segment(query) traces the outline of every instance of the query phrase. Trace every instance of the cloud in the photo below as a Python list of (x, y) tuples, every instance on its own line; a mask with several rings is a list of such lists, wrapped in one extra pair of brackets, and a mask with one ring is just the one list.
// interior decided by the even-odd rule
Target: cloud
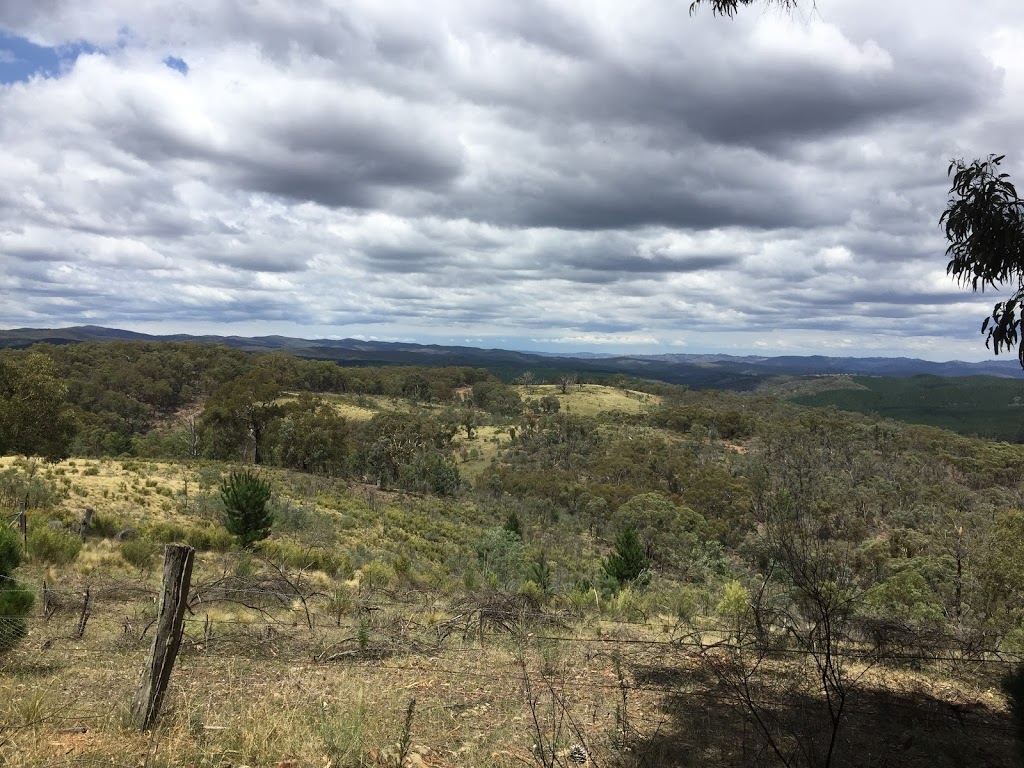
[(167, 0), (49, 0), (0, 4), (0, 33), (61, 67), (30, 71), (0, 88), (0, 295), (8, 325), (108, 324), (145, 330), (275, 333), (415, 339), (503, 339), (533, 347), (665, 350), (685, 339), (688, 351), (772, 348), (809, 352), (827, 348), (965, 357), (986, 355), (975, 330), (994, 297), (971, 298), (948, 280), (937, 218), (946, 201), (948, 157), (1006, 152), (1013, 163), (1024, 157), (1024, 66), (1015, 54), (1024, 35), (1024, 8), (991, 0), (999, 9), (938, 0), (926, 12), (883, 0), (819, 0), (816, 15), (744, 13), (732, 21), (696, 16), (665, 0), (499, 3), (342, 1), (242, 3), (214, 0), (198, 11)]

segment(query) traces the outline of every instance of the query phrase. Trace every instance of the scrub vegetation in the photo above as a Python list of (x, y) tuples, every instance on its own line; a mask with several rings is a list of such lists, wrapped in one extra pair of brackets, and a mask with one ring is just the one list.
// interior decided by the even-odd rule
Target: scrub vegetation
[[(36, 420), (9, 397), (1, 414), (0, 504), (12, 517), (24, 505), (27, 537), (13, 527), (0, 541), (0, 565), (10, 605), (0, 658), (0, 757), (7, 765), (387, 766), (1010, 765), (1017, 756), (1019, 668), (1024, 646), (1024, 447), (872, 416), (792, 403), (773, 394), (702, 391), (625, 377), (541, 381), (521, 370), (507, 384), (482, 368), (356, 367), (195, 344), (111, 342), (0, 352), (0, 374), (11, 392), (30, 393), (50, 417)], [(163, 544), (186, 543), (197, 549), (182, 646), (162, 716), (149, 734), (132, 731), (125, 718), (153, 633)]]

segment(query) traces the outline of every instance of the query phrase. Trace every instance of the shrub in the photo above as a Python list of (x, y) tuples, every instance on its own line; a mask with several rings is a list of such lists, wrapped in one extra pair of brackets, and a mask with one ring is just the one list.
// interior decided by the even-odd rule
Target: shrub
[(515, 511), (513, 509), (508, 515), (504, 524), (503, 529), (514, 535), (521, 540), (523, 539), (523, 532), (521, 522)]
[(677, 586), (661, 596), (662, 606), (664, 610), (680, 622), (687, 623), (692, 621), (699, 613), (701, 602), (701, 595), (694, 588), (687, 586)]
[(152, 542), (139, 538), (124, 541), (121, 546), (121, 556), (127, 563), (137, 568), (141, 571), (149, 571), (152, 567), (157, 554), (157, 547)]
[(27, 509), (48, 508), (57, 504), (64, 495), (58, 488), (57, 484), (51, 480), (36, 474), (34, 468), (24, 471), (19, 465), (0, 471), (0, 506), (15, 507), (19, 501), (25, 501)]
[(285, 566), (299, 570), (313, 569), (321, 571), (332, 577), (353, 578), (354, 568), (348, 554), (338, 554), (322, 548), (314, 547), (305, 547), (286, 541), (261, 541), (257, 548), (261, 555), (279, 566)]
[(650, 608), (647, 600), (642, 593), (631, 587), (625, 586), (601, 605), (602, 612), (619, 620), (630, 623), (639, 623), (646, 622)]
[(125, 527), (123, 521), (118, 518), (102, 513), (97, 513), (92, 516), (89, 525), (89, 533), (98, 536), (105, 538), (110, 538), (114, 537)]
[(364, 587), (370, 591), (386, 587), (392, 580), (395, 574), (391, 567), (381, 561), (373, 561), (363, 566), (360, 575), (360, 588)]
[(267, 481), (248, 471), (232, 473), (220, 486), (220, 495), (225, 507), (224, 523), (226, 530), (238, 538), (243, 548), (248, 548), (269, 536), (273, 522), (273, 514), (267, 507), (271, 494), (271, 488)]
[(604, 561), (602, 567), (606, 575), (614, 580), (621, 586), (628, 584), (643, 586), (649, 581), (649, 572), (650, 562), (644, 546), (640, 540), (635, 528), (626, 526), (620, 533), (615, 542), (615, 550)]
[(172, 523), (160, 522), (149, 524), (145, 529), (143, 535), (147, 538), (160, 544), (179, 543), (184, 543), (188, 535), (188, 533), (184, 527)]
[(525, 551), (521, 539), (515, 534), (502, 528), (487, 531), (477, 544), (476, 549), (478, 561), (483, 573), (489, 580), (504, 588), (509, 588), (517, 584), (521, 579), (525, 565)]
[(185, 533), (184, 539), (186, 543), (198, 550), (222, 552), (230, 551), (235, 545), (235, 539), (229, 532), (222, 529), (209, 526), (189, 528)]
[(34, 559), (55, 565), (68, 565), (76, 559), (82, 547), (82, 543), (79, 537), (69, 533), (46, 526), (35, 526), (28, 533), (28, 553)]
[(725, 584), (722, 597), (714, 610), (721, 618), (725, 619), (738, 641), (741, 637), (751, 616), (750, 593), (739, 581), (734, 580)]
[(26, 618), (34, 601), (34, 594), (23, 585), (12, 578), (13, 571), (21, 562), (21, 546), (17, 534), (13, 529), (3, 526), (0, 530), (0, 652), (11, 648), (26, 635)]

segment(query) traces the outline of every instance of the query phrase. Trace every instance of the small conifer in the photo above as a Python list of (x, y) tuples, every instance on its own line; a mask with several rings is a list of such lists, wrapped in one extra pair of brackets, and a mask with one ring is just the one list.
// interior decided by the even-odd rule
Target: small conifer
[(640, 540), (635, 528), (626, 526), (619, 534), (615, 543), (615, 550), (604, 560), (603, 569), (608, 576), (616, 580), (620, 586), (631, 583), (643, 586), (649, 578), (650, 560), (647, 555), (644, 545)]
[(273, 512), (266, 508), (272, 493), (268, 482), (249, 471), (232, 473), (220, 486), (220, 495), (225, 507), (224, 525), (229, 532), (238, 537), (243, 548), (250, 548), (255, 542), (268, 538), (274, 519)]

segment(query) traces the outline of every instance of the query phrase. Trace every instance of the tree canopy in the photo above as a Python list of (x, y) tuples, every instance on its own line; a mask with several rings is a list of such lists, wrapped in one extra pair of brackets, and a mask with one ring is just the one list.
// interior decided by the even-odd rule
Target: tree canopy
[[(960, 283), (974, 292), (1007, 287), (1015, 290), (1010, 298), (995, 304), (991, 316), (984, 319), (981, 330), (986, 336), (986, 344), (997, 354), (1018, 344), (1021, 320), (1021, 304), (1024, 299), (1024, 201), (1018, 195), (1007, 174), (1000, 172), (1000, 165), (1005, 156), (990, 156), (984, 160), (975, 160), (969, 164), (962, 160), (952, 160), (947, 173), (952, 177), (949, 202), (940, 219), (948, 241), (947, 254), (950, 258), (946, 271)], [(1024, 367), (1024, 348), (1018, 348), (1018, 358)]]

